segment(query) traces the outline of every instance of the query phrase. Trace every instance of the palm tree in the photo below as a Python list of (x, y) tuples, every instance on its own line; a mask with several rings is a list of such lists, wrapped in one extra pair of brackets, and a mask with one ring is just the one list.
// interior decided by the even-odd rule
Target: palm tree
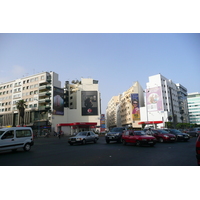
[(17, 107), (18, 111), (19, 109), (19, 114), (22, 120), (21, 119), (22, 125), (23, 127), (24, 123), (24, 113), (26, 112), (24, 112), (27, 105), (26, 104), (26, 100), (25, 102), (22, 98), (22, 100), (20, 100), (16, 103)]

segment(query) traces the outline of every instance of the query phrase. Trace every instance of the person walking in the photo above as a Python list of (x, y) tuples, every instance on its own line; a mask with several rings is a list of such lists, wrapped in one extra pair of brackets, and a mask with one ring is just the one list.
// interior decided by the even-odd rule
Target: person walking
[(58, 137), (60, 140), (61, 136), (61, 129), (58, 134)]

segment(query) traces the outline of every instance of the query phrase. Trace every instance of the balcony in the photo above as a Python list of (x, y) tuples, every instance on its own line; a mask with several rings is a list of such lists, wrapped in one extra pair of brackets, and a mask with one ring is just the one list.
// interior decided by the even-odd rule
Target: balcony
[(40, 97), (50, 96), (51, 94), (51, 92), (42, 92), (40, 93), (39, 94)]
[(39, 87), (40, 92), (42, 90), (50, 90), (51, 89), (51, 85), (43, 85)]
[(47, 98), (42, 98), (44, 99), (39, 99), (39, 103), (47, 103), (51, 102), (51, 99)]

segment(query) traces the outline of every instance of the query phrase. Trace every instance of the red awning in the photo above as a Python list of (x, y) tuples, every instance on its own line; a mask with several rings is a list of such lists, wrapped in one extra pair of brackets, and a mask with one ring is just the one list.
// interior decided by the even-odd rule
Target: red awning
[(59, 126), (95, 126), (98, 124), (94, 122), (88, 123), (90, 122), (75, 122), (73, 123), (61, 123), (56, 125)]
[(163, 123), (163, 121), (148, 121), (144, 122), (140, 122), (137, 124), (156, 124)]

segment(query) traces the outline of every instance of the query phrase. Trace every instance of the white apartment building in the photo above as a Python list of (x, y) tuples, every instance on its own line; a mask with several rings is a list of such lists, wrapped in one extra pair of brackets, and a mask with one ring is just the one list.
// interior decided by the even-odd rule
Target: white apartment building
[(44, 72), (5, 83), (0, 84), (0, 127), (5, 127), (20, 126), (20, 119), (16, 105), (17, 101), (22, 100), (26, 101), (26, 106), (24, 118), (24, 122), (26, 126), (30, 126), (41, 134), (42, 130), (51, 131), (56, 131), (63, 130), (65, 134), (71, 134), (75, 131), (92, 129), (96, 129), (100, 124), (100, 118), (101, 114), (100, 107), (100, 94), (98, 90), (98, 81), (91, 79), (80, 79), (82, 81), (71, 84), (66, 84), (66, 88), (61, 88), (61, 83), (58, 79), (58, 75), (54, 72)]
[(7, 127), (16, 126), (20, 125), (20, 118), (18, 114), (18, 111), (16, 107), (16, 102), (23, 99), (26, 103), (27, 107), (26, 106), (24, 120), (26, 126), (33, 126), (36, 121), (40, 122), (40, 126), (49, 126), (52, 122), (52, 103), (53, 97), (52, 97), (54, 86), (60, 87), (61, 83), (58, 79), (58, 74), (51, 72), (44, 72), (33, 75), (25, 77), (12, 81), (5, 83), (0, 84), (0, 127)]
[[(165, 122), (168, 122), (168, 118), (170, 115), (173, 119), (171, 120), (175, 122), (175, 123), (182, 122), (181, 117), (181, 110), (184, 109), (184, 114), (186, 116), (188, 115), (186, 107), (184, 108), (184, 106), (180, 106), (183, 101), (179, 101), (179, 97), (181, 97), (181, 95), (187, 95), (187, 89), (181, 85), (179, 84), (176, 85), (173, 81), (166, 78), (160, 74), (156, 74), (158, 75), (150, 76), (149, 78), (149, 82), (146, 84), (147, 88), (145, 92), (146, 100), (146, 104), (144, 108), (141, 108), (142, 118), (140, 124), (144, 123), (147, 124), (151, 124), (155, 125), (156, 123), (159, 127), (163, 127), (165, 126)], [(185, 121), (187, 121), (187, 117), (185, 117)]]
[(107, 118), (107, 126), (108, 128), (124, 126), (122, 127), (130, 127), (139, 128), (142, 126), (137, 123), (139, 122), (141, 118), (140, 109), (141, 106), (144, 106), (144, 97), (143, 90), (139, 83), (140, 82), (134, 82), (132, 86), (126, 91), (119, 95), (111, 98), (111, 99), (108, 104), (106, 112)]
[(120, 102), (121, 96), (122, 95), (117, 95), (119, 96), (113, 96), (110, 100), (107, 105), (106, 111), (107, 127), (112, 128), (112, 127), (116, 127), (118, 122), (119, 124), (120, 122), (118, 121), (117, 123), (117, 114), (119, 111), (119, 106), (118, 106)]
[(200, 123), (200, 93), (198, 92), (194, 92), (196, 93), (189, 93), (187, 98), (188, 102), (189, 113), (189, 117), (190, 123), (197, 124), (199, 125)]

